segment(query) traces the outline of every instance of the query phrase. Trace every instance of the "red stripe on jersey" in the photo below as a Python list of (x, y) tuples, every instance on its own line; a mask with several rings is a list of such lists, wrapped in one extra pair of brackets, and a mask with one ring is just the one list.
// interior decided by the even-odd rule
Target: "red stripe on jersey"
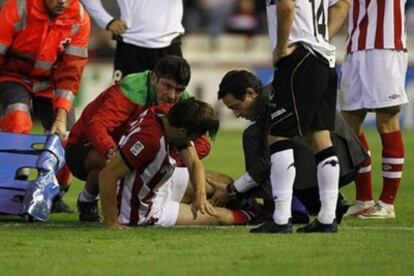
[(377, 18), (376, 27), (375, 44), (375, 48), (380, 48), (380, 49), (384, 47), (384, 26), (385, 6), (385, 0), (377, 0)]
[(168, 171), (163, 170), (161, 173), (161, 171), (164, 166), (170, 166), (168, 154), (164, 160), (160, 168), (157, 172), (147, 184), (148, 188), (150, 188), (151, 191), (159, 184), (160, 180), (164, 177), (167, 172)]
[(394, 3), (394, 40), (395, 48), (399, 49), (403, 49), (404, 47), (403, 43), (401, 39), (402, 33), (402, 18), (401, 11), (400, 0), (395, 0)]
[[(369, 20), (368, 17), (368, 13), (366, 13), (360, 23), (359, 30), (360, 28), (360, 33), (358, 39), (358, 50), (362, 50), (365, 49), (366, 46), (367, 32)], [(366, 10), (367, 10), (370, 3), (370, 0), (367, 0), (366, 3)]]
[(150, 191), (149, 191), (147, 195), (143, 200), (147, 205), (148, 203), (148, 208), (146, 213), (145, 213), (144, 217), (147, 217), (149, 214), (152, 208), (153, 204), (152, 198), (153, 198), (155, 194), (152, 190)]
[[(150, 211), (152, 208), (153, 204), (152, 200), (150, 200), (147, 202), (148, 206), (148, 210), (146, 214), (145, 215), (146, 218), (148, 216)], [(156, 219), (152, 217), (146, 222), (146, 225), (154, 225), (156, 221)], [(151, 195), (151, 199), (154, 195), (154, 193), (152, 192), (150, 192)]]
[(136, 175), (133, 186), (131, 194), (130, 205), (131, 210), (130, 213), (130, 219), (129, 224), (134, 226), (138, 224), (139, 217), (139, 213), (138, 211), (140, 206), (139, 193), (143, 185), (143, 182), (140, 176), (141, 175)]
[[(144, 215), (147, 216), (151, 210), (152, 206), (152, 199), (155, 195), (154, 190), (156, 186), (160, 183), (161, 179), (165, 176), (167, 172), (165, 171), (161, 172), (161, 169), (160, 169), (146, 185), (150, 190), (147, 194), (142, 200), (144, 202), (148, 204), (148, 208), (147, 213)], [(161, 168), (165, 165), (169, 165), (169, 159), (168, 155), (167, 155), (162, 164)], [(164, 182), (163, 185), (165, 184)]]
[(348, 38), (349, 40), (348, 46), (347, 48), (347, 52), (349, 52), (351, 51), (352, 43), (352, 39), (355, 32), (357, 28), (358, 23), (359, 9), (359, 0), (355, 0), (353, 5), (353, 9), (352, 14), (353, 14), (352, 19), (353, 19), (352, 26), (352, 30)]
[(118, 213), (118, 217), (120, 214), (122, 200), (122, 196), (124, 188), (124, 179), (121, 179), (120, 181), (119, 188), (117, 196), (117, 203)]
[(349, 14), (349, 22), (347, 44), (347, 52), (349, 52), (371, 49), (406, 49), (406, 41), (405, 10), (405, 0), (353, 0), (353, 10)]

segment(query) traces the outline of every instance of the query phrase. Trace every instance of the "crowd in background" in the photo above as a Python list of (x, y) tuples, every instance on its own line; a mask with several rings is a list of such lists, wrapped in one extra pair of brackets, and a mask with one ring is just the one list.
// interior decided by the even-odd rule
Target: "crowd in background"
[[(224, 33), (243, 34), (248, 36), (266, 34), (267, 32), (266, 9), (265, 1), (245, 0), (183, 0), (184, 6), (184, 12), (183, 23), (186, 34), (205, 34), (209, 35), (214, 43), (215, 38)], [(92, 30), (91, 49), (92, 56), (105, 57), (112, 57), (113, 49), (108, 42), (111, 38), (109, 33), (95, 26)], [(414, 32), (414, 0), (407, 0), (407, 29), (409, 33)], [(116, 1), (106, 0), (101, 1), (110, 14), (117, 16), (119, 13)], [(346, 28), (343, 28), (341, 33), (346, 34)]]
[[(227, 33), (244, 34), (249, 36), (267, 33), (266, 8), (265, 1), (245, 0), (183, 0), (184, 6), (184, 11), (183, 24), (185, 28), (186, 34), (208, 34), (213, 40), (223, 33)], [(95, 22), (92, 22), (93, 26), (91, 36), (91, 56), (104, 57), (112, 57), (113, 53), (113, 48), (110, 44), (111, 38), (110, 33), (103, 30), (96, 26)], [(414, 0), (407, 0), (407, 29), (409, 33), (414, 33)], [(102, 0), (103, 5), (107, 9), (109, 13), (115, 16), (119, 16), (118, 6), (116, 1), (108, 0)], [(0, 0), (1, 5), (6, 0)]]

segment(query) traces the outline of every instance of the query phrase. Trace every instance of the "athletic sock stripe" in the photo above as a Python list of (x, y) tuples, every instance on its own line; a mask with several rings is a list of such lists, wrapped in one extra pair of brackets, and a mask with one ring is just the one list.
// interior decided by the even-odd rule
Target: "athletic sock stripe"
[(294, 144), (292, 140), (283, 140), (274, 143), (270, 145), (270, 150), (271, 154), (282, 151), (289, 149), (293, 149)]
[(382, 171), (382, 176), (385, 178), (397, 179), (402, 177), (402, 172), (396, 172)]
[(404, 164), (404, 158), (397, 158), (387, 157), (383, 157), (382, 159), (382, 163), (389, 164)]
[(319, 152), (315, 155), (316, 164), (318, 164), (324, 160), (328, 158), (336, 156), (336, 154), (335, 149), (331, 146)]
[(371, 172), (371, 166), (369, 165), (370, 166), (361, 167), (358, 172), (358, 174), (361, 174)]

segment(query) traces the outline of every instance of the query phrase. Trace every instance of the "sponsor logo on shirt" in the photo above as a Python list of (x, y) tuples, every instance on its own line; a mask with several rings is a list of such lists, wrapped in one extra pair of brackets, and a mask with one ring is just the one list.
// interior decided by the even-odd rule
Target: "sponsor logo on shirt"
[(272, 120), (277, 117), (286, 112), (287, 111), (283, 108), (280, 109), (276, 111), (271, 114), (271, 120)]
[(391, 95), (390, 94), (389, 99), (394, 99), (392, 100), (399, 98), (401, 95), (397, 93), (395, 93)]
[(144, 145), (139, 141), (138, 141), (130, 148), (130, 152), (135, 156), (136, 156), (144, 149)]

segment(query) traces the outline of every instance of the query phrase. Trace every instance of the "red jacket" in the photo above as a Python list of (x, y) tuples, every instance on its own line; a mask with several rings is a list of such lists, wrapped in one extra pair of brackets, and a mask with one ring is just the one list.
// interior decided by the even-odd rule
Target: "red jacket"
[(90, 20), (79, 1), (72, 0), (65, 12), (53, 19), (48, 14), (43, 0), (8, 0), (0, 11), (0, 82), (11, 81), (22, 84), (32, 95), (53, 98), (53, 108), (63, 108), (67, 111), (71, 109), (72, 102), (79, 88), (82, 73), (87, 60), (87, 51), (90, 29)]
[[(68, 144), (84, 144), (91, 143), (94, 148), (101, 156), (105, 157), (109, 149), (115, 147), (124, 133), (129, 129), (129, 124), (133, 121), (137, 119), (138, 115), (144, 111), (148, 106), (141, 105), (134, 103), (124, 95), (120, 88), (119, 84), (115, 84), (104, 91), (94, 100), (87, 105), (83, 111), (79, 119), (72, 127), (70, 133), (68, 140)], [(200, 159), (208, 155), (211, 147), (209, 140), (206, 136), (202, 136), (194, 141), (196, 149)], [(176, 160), (178, 165), (183, 165), (175, 152), (171, 154)]]

